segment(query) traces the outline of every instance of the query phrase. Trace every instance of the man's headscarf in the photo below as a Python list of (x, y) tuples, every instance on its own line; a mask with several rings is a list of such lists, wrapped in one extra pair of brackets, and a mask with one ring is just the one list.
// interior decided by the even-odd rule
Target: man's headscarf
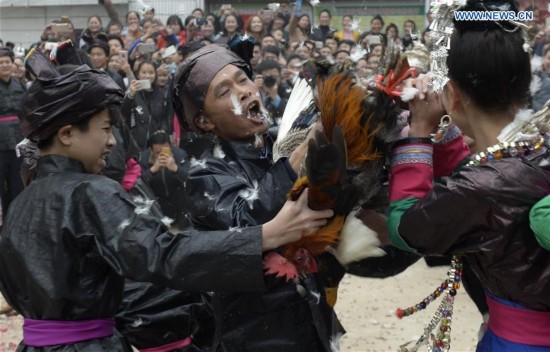
[[(46, 140), (52, 136), (63, 126), (71, 124), (76, 124), (89, 117), (112, 105), (120, 105), (124, 95), (120, 88), (109, 75), (104, 72), (91, 69), (85, 65), (79, 67), (67, 74), (61, 75), (50, 61), (38, 50), (33, 50), (27, 56), (25, 63), (26, 68), (35, 75), (36, 79), (24, 95), (22, 103), (23, 107), (21, 115), (23, 133), (26, 138), (36, 143)], [(58, 46), (58, 61), (62, 50)]]
[(194, 131), (200, 130), (195, 124), (194, 119), (199, 115), (203, 108), (204, 100), (210, 84), (219, 71), (228, 65), (234, 65), (241, 69), (251, 78), (253, 74), (250, 64), (250, 60), (255, 40), (253, 37), (240, 35), (230, 39), (227, 45), (223, 45), (213, 44), (205, 46), (194, 53), (182, 63), (174, 80), (175, 84), (174, 89), (173, 102), (175, 110), (181, 123)]

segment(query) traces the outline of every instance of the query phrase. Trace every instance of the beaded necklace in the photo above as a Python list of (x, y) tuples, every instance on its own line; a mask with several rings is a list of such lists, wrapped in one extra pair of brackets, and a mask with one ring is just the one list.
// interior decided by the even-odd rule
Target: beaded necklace
[(488, 148), (486, 152), (481, 152), (472, 156), (470, 162), (466, 165), (471, 166), (476, 166), (481, 165), (489, 161), (519, 156), (520, 157), (526, 156), (533, 157), (544, 151), (545, 139), (541, 133), (534, 138), (525, 141), (506, 143), (500, 143)]
[[(407, 349), (406, 344), (401, 347), (400, 352), (415, 352), (423, 345), (427, 345), (429, 352), (446, 352), (450, 350), (451, 332), (451, 325), (453, 314), (454, 299), (461, 285), (463, 270), (463, 264), (460, 255), (453, 255), (451, 262), (451, 266), (447, 274), (447, 279), (432, 293), (419, 303), (406, 309), (397, 309), (396, 314), (399, 319), (413, 314), (425, 308), (444, 293), (444, 298), (436, 311), (429, 324), (425, 327), (423, 335), (419, 338), (413, 347)], [(482, 152), (472, 155), (467, 166), (478, 166), (486, 163), (489, 161), (513, 157), (526, 157), (533, 158), (545, 152), (545, 140), (544, 135), (540, 134), (529, 140), (517, 142), (505, 143), (500, 143), (488, 148), (486, 152)], [(433, 332), (439, 324), (439, 327), (434, 334)]]
[[(413, 347), (409, 348), (401, 346), (400, 352), (412, 352), (417, 351), (423, 345), (427, 345), (430, 352), (440, 352), (449, 351), (451, 338), (451, 325), (453, 313), (454, 301), (457, 291), (461, 286), (463, 267), (462, 261), (460, 255), (453, 255), (451, 262), (451, 266), (447, 274), (447, 279), (432, 293), (419, 303), (406, 309), (397, 309), (396, 314), (399, 319), (406, 317), (426, 308), (432, 302), (445, 293), (442, 301), (436, 311), (429, 324), (425, 327), (423, 335), (417, 341)], [(434, 335), (433, 331), (439, 324), (439, 328)]]

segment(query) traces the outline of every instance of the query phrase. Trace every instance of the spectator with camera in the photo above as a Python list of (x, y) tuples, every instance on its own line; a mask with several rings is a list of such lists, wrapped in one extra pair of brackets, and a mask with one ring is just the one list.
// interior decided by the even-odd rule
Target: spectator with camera
[(282, 117), (287, 104), (291, 89), (281, 80), (281, 67), (277, 61), (271, 60), (263, 60), (261, 64), (257, 68), (256, 72), (257, 72), (254, 82), (260, 91), (262, 96), (263, 103), (269, 114), (271, 127), (268, 132), (276, 139), (279, 122)]
[(156, 68), (151, 61), (142, 61), (137, 68), (136, 76), (138, 78), (130, 83), (129, 91), (124, 98), (121, 108), (121, 114), (129, 128), (132, 135), (136, 141), (141, 151), (147, 148), (147, 142), (154, 132), (161, 129), (166, 131), (169, 126), (168, 116), (169, 110), (164, 103), (164, 96), (162, 91), (156, 84), (157, 77)]
[(189, 226), (189, 223), (185, 216), (187, 212), (185, 205), (184, 190), (188, 169), (187, 154), (182, 150), (171, 145), (169, 135), (165, 130), (159, 130), (154, 132), (148, 141), (148, 148), (143, 151), (140, 155), (139, 160), (142, 170), (141, 176), (145, 183), (150, 187), (157, 199), (164, 215), (175, 221), (172, 224), (181, 230)]

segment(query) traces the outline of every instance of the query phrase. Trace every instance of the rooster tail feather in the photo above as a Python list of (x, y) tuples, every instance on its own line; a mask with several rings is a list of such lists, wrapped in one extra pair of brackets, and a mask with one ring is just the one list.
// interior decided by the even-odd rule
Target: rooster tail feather
[(360, 165), (366, 161), (375, 159), (379, 156), (374, 147), (374, 142), (375, 134), (370, 124), (361, 124), (361, 120), (365, 113), (365, 99), (366, 93), (362, 88), (355, 84), (352, 77), (343, 73), (332, 76), (325, 81), (319, 82), (319, 91), (318, 106), (321, 112), (321, 119), (325, 133), (330, 141), (333, 138), (332, 133), (335, 125), (341, 125), (347, 146), (348, 161), (350, 165)]

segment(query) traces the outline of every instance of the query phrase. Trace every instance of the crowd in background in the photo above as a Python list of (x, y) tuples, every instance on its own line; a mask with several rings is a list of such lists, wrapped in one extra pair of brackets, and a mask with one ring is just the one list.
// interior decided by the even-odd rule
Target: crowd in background
[[(427, 43), (430, 29), (407, 18), (401, 28), (393, 23), (386, 23), (381, 15), (376, 15), (370, 19), (370, 29), (360, 31), (357, 18), (348, 15), (341, 17), (341, 23), (334, 23), (331, 11), (322, 8), (315, 20), (284, 3), (274, 10), (261, 9), (244, 22), (237, 8), (225, 4), (217, 13), (207, 13), (198, 7), (185, 19), (175, 14), (163, 21), (157, 18), (153, 8), (128, 12), (122, 17), (115, 9), (110, 0), (106, 0), (104, 5), (109, 15), (108, 23), (99, 16), (91, 16), (79, 37), (69, 17), (61, 17), (46, 26), (39, 41), (35, 45), (48, 55), (56, 43), (69, 39), (78, 46), (82, 62), (96, 69), (106, 71), (127, 93), (120, 113), (140, 153), (136, 158), (149, 177), (157, 196), (166, 187), (166, 181), (154, 183), (151, 178), (159, 171), (166, 168), (167, 161), (158, 157), (162, 146), (170, 146), (175, 150), (185, 150), (184, 155), (173, 151), (172, 156), (178, 155), (179, 163), (188, 155), (199, 157), (202, 150), (201, 143), (193, 134), (180, 126), (172, 108), (172, 80), (180, 63), (190, 54), (206, 44), (226, 42), (235, 33), (244, 33), (255, 38), (254, 54), (251, 63), (255, 71), (254, 82), (262, 93), (263, 102), (270, 115), (271, 133), (276, 138), (277, 128), (284, 111), (294, 83), (308, 61), (320, 58), (339, 63), (347, 63), (357, 76), (367, 76), (376, 69), (387, 45), (391, 42), (405, 50), (410, 50), (415, 42)], [(530, 39), (534, 50), (533, 65), (534, 80), (532, 106), (536, 111), (550, 96), (550, 33), (537, 9), (532, 8), (535, 18), (531, 24)], [(24, 70), (24, 56), (15, 56), (12, 61), (4, 63), (0, 85), (0, 92), (11, 90), (22, 91), (32, 83), (33, 76)], [(1, 184), (9, 183), (2, 190), (3, 210), (22, 188), (9, 173), (18, 162), (14, 156), (14, 145), (7, 143), (4, 148), (9, 152), (0, 158)], [(3, 94), (0, 100), (0, 116), (10, 115), (9, 93)], [(0, 40), (0, 46), (14, 47), (12, 43)], [(21, 83), (8, 85), (11, 76)]]

